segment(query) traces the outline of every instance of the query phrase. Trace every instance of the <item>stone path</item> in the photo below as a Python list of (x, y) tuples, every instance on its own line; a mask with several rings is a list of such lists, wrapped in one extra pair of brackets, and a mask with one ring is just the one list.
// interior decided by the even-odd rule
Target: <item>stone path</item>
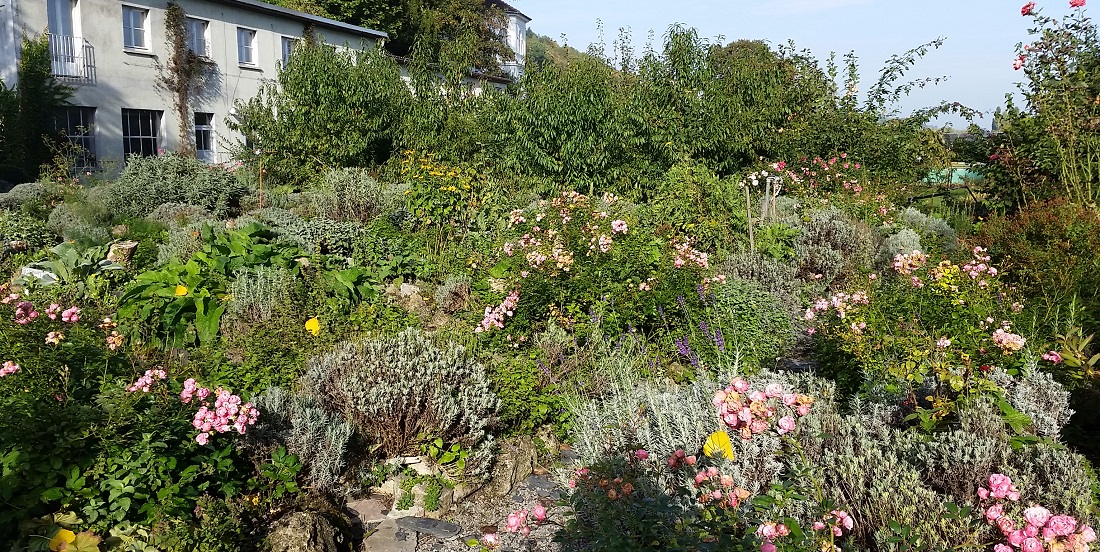
[(530, 510), (537, 502), (548, 508), (552, 519), (561, 517), (561, 508), (555, 506), (563, 491), (549, 475), (531, 475), (522, 481), (509, 495), (511, 499), (488, 496), (475, 496), (457, 505), (449, 516), (449, 521), (409, 516), (392, 519), (388, 517), (388, 508), (378, 499), (372, 498), (349, 503), (349, 508), (355, 515), (364, 534), (373, 530), (364, 540), (360, 552), (467, 552), (472, 549), (465, 543), (471, 539), (479, 539), (486, 531), (496, 531), (501, 540), (500, 552), (534, 551), (545, 552), (560, 552), (560, 545), (553, 542), (555, 526), (547, 525), (533, 529), (528, 538), (505, 532), (507, 515), (514, 511), (524, 509)]

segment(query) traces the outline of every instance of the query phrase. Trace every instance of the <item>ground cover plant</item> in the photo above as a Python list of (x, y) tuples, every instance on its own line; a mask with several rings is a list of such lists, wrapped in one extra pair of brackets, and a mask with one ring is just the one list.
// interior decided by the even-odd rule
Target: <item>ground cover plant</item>
[[(229, 551), (273, 549), (288, 525), (308, 518), (347, 550), (363, 545), (344, 506), (384, 490), (394, 509), (452, 516), (451, 499), (471, 490), (488, 505), (452, 544), (463, 549), (840, 551), (964, 550), (1085, 551), (1095, 542), (1098, 372), (1097, 219), (1092, 151), (1095, 129), (1079, 122), (1095, 103), (1069, 83), (1092, 83), (1095, 30), (1080, 8), (1065, 23), (1048, 19), (1030, 2), (1021, 12), (1037, 22), (1035, 42), (1021, 52), (1027, 104), (1009, 109), (1004, 134), (950, 150), (925, 123), (950, 103), (905, 117), (881, 115), (919, 81), (903, 82), (903, 73), (940, 40), (894, 57), (862, 104), (854, 95), (855, 58), (821, 63), (800, 51), (753, 42), (713, 43), (682, 27), (671, 27), (658, 49), (640, 54), (597, 47), (562, 62), (542, 61), (508, 89), (469, 96), (459, 82), (413, 66), (412, 94), (393, 59), (377, 51), (348, 53), (305, 42), (259, 97), (240, 105), (234, 162), (210, 166), (177, 152), (129, 159), (118, 175), (74, 172), (61, 156), (41, 177), (0, 195), (0, 331), (0, 543), (13, 550)], [(977, 200), (948, 196), (935, 210), (914, 199), (956, 150), (985, 163)], [(558, 499), (518, 505), (512, 491), (522, 459), (518, 442), (545, 459)]]

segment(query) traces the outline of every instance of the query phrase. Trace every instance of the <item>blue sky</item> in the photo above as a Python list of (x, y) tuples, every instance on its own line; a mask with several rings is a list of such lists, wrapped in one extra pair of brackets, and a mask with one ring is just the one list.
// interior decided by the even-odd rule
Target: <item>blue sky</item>
[[(874, 83), (886, 58), (941, 36), (947, 39), (944, 46), (930, 54), (909, 73), (910, 78), (948, 76), (947, 82), (914, 93), (899, 105), (903, 114), (950, 99), (989, 113), (1004, 103), (1005, 93), (1014, 92), (1022, 74), (1011, 69), (1017, 43), (1029, 41), (1027, 30), (1033, 20), (1019, 15), (1025, 0), (707, 0), (673, 2), (652, 0), (510, 0), (512, 4), (532, 18), (530, 29), (558, 40), (563, 33), (571, 46), (582, 49), (599, 38), (597, 20), (604, 22), (606, 42), (610, 45), (622, 26), (631, 29), (636, 47), (640, 50), (653, 29), (658, 42), (669, 24), (677, 22), (697, 28), (702, 36), (712, 39), (722, 36), (725, 42), (741, 38), (762, 39), (778, 45), (792, 38), (799, 48), (808, 48), (822, 61), (833, 51), (842, 54), (854, 49), (861, 62), (861, 92)], [(1058, 16), (1069, 13), (1068, 0), (1036, 0), (1044, 14)], [(992, 119), (988, 116), (977, 123), (988, 129)], [(939, 121), (957, 124), (958, 120)]]

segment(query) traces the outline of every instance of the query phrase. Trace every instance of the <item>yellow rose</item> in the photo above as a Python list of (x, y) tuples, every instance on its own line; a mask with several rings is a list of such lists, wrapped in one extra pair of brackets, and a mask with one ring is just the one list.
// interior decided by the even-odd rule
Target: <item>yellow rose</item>
[(188, 292), (188, 288), (182, 285), (177, 285), (175, 289), (175, 296), (183, 296), (187, 294)]
[(320, 326), (319, 321), (317, 317), (313, 317), (305, 323), (305, 329), (311, 333), (315, 336), (318, 336), (320, 332)]

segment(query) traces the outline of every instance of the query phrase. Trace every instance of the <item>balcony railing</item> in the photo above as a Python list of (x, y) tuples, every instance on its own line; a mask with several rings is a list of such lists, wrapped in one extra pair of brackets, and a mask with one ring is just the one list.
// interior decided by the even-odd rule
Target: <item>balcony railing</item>
[(64, 35), (48, 34), (51, 57), (51, 67), (53, 76), (64, 79), (91, 82), (95, 82), (95, 66), (94, 51), (91, 45), (83, 38)]

